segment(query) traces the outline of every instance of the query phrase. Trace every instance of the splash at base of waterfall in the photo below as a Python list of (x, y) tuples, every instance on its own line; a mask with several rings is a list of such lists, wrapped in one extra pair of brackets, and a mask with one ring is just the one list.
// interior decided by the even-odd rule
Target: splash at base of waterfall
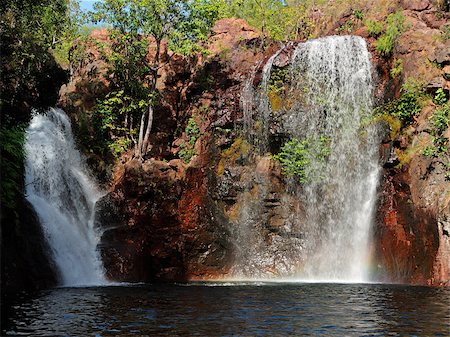
[(58, 268), (61, 286), (94, 285), (106, 284), (101, 261), (97, 247), (101, 233), (97, 232), (93, 225), (94, 206), (96, 202), (102, 195), (89, 173), (82, 156), (76, 148), (69, 119), (62, 110), (53, 108), (43, 114), (34, 114), (26, 133), (25, 150), (26, 150), (25, 177), (27, 199), (33, 206), (37, 213), (43, 229), (44, 235), (48, 242), (51, 250), (50, 254)]

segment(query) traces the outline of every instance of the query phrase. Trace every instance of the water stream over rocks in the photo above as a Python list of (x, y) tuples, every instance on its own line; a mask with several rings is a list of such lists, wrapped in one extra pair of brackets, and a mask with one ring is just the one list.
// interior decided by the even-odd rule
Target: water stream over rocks
[(45, 113), (35, 114), (26, 131), (26, 141), (25, 148), (26, 152), (25, 175), (27, 200), (32, 204), (38, 215), (46, 238), (51, 249), (51, 255), (58, 269), (62, 285), (66, 286), (89, 285), (99, 285), (105, 283), (102, 265), (97, 249), (97, 245), (100, 235), (95, 229), (93, 223), (94, 207), (97, 200), (101, 197), (102, 193), (90, 175), (82, 156), (76, 147), (72, 133), (69, 119), (63, 110), (51, 108)]
[[(337, 281), (352, 282), (368, 281), (368, 268), (370, 257), (370, 235), (376, 201), (376, 191), (379, 175), (378, 152), (379, 136), (375, 126), (362, 126), (364, 119), (372, 113), (373, 87), (370, 57), (364, 38), (348, 36), (333, 36), (301, 43), (295, 49), (288, 69), (277, 73), (288, 85), (281, 90), (276, 88), (277, 83), (270, 80), (273, 65), (281, 50), (274, 54), (263, 68), (261, 84), (253, 98), (257, 102), (244, 102), (243, 107), (256, 107), (251, 111), (246, 111), (245, 119), (255, 121), (246, 134), (257, 136), (248, 140), (261, 149), (259, 162), (270, 161), (270, 139), (276, 128), (285, 142), (293, 139), (311, 148), (321, 145), (326, 147), (308, 155), (305, 170), (306, 179), (300, 183), (296, 177), (286, 178), (285, 189), (290, 198), (273, 199), (267, 170), (256, 171), (254, 179), (259, 187), (251, 192), (256, 196), (245, 199), (238, 218), (237, 244), (239, 248), (235, 272), (238, 278), (263, 278), (270, 277), (329, 282)], [(283, 222), (269, 241), (260, 234), (269, 221), (267, 209), (272, 201), (283, 209)], [(282, 91), (286, 92), (275, 109), (274, 97)], [(293, 199), (297, 200), (298, 205), (293, 205)], [(317, 155), (322, 149), (325, 154)]]

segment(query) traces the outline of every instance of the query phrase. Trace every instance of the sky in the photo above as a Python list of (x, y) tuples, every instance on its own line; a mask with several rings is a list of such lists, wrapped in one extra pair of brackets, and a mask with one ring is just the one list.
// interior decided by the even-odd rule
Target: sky
[(95, 1), (96, 0), (80, 0), (80, 8), (83, 10), (92, 10), (92, 6)]

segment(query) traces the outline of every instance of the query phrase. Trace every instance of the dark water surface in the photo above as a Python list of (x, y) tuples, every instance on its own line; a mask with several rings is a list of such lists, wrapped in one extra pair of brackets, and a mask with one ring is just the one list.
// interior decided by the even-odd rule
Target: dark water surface
[(2, 326), (3, 334), (38, 336), (321, 336), (450, 336), (450, 289), (391, 285), (365, 284), (257, 284), (225, 284), (149, 285), (82, 288), (60, 288), (42, 292), (30, 297), (26, 296), (13, 306), (6, 325)]

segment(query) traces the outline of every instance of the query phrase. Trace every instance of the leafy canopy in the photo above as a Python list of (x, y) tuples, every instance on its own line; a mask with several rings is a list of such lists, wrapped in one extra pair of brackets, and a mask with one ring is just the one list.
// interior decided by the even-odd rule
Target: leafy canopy
[(217, 17), (218, 12), (218, 8), (215, 2), (204, 0), (106, 0), (94, 4), (94, 12), (92, 15), (94, 22), (103, 22), (109, 24), (114, 32), (120, 35), (132, 35), (141, 34), (153, 37), (157, 41), (166, 40), (170, 50), (176, 53), (187, 55), (197, 50), (198, 48), (197, 42), (207, 39), (211, 27)]
[[(101, 47), (103, 58), (109, 67), (109, 74), (111, 94), (103, 102), (99, 102), (96, 111), (100, 113), (105, 120), (100, 123), (103, 132), (107, 131), (110, 138), (123, 145), (119, 146), (112, 144), (114, 148), (121, 149), (132, 143), (137, 144), (136, 155), (142, 158), (147, 150), (153, 119), (153, 107), (157, 104), (159, 96), (156, 84), (160, 68), (176, 54), (189, 55), (201, 50), (200, 42), (206, 40), (218, 13), (217, 1), (199, 0), (105, 0), (94, 4), (94, 11), (91, 15), (93, 21), (108, 24), (110, 41)], [(133, 137), (134, 133), (138, 134), (138, 142)], [(123, 137), (128, 138), (129, 142), (123, 141)], [(139, 126), (139, 133), (135, 131)], [(168, 51), (173, 52), (170, 56)]]
[[(0, 30), (1, 34), (0, 43), (1, 54), (0, 61), (0, 85), (2, 92), (0, 99), (0, 107), (2, 111), (16, 110), (19, 105), (25, 102), (29, 105), (34, 106), (52, 104), (54, 86), (64, 81), (64, 75), (59, 70), (51, 52), (61, 44), (62, 39), (77, 27), (77, 23), (74, 17), (74, 11), (77, 7), (77, 2), (73, 0), (46, 0), (40, 1), (18, 0), (2, 0), (0, 4)], [(29, 116), (29, 107), (23, 116), (17, 116), (17, 112), (11, 117), (26, 121)], [(2, 123), (5, 123), (5, 114), (13, 114), (12, 112), (2, 113)]]
[(305, 38), (309, 38), (313, 33), (314, 25), (309, 16), (310, 9), (316, 4), (326, 2), (321, 0), (215, 0), (219, 3), (220, 9), (220, 17), (224, 18), (231, 17), (235, 17), (244, 19), (252, 26), (262, 31), (263, 39), (267, 36), (274, 40), (281, 40)]

